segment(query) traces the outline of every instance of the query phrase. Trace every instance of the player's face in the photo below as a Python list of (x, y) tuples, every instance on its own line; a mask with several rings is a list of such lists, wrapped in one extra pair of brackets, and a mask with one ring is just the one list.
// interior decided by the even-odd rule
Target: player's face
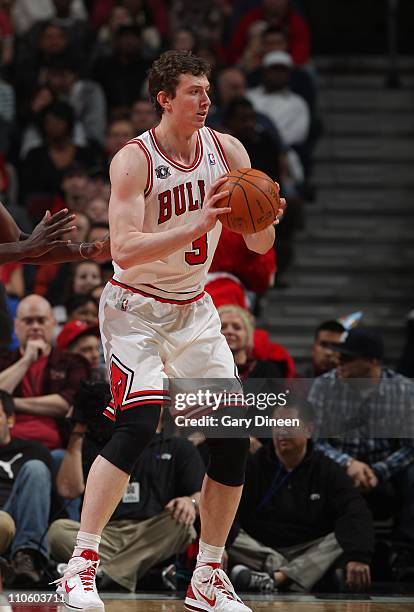
[(179, 118), (180, 123), (183, 127), (190, 126), (194, 129), (203, 128), (211, 102), (208, 94), (210, 86), (206, 76), (196, 76), (189, 74), (181, 74), (176, 89), (176, 94), (174, 98), (169, 98), (169, 102), (172, 114)]

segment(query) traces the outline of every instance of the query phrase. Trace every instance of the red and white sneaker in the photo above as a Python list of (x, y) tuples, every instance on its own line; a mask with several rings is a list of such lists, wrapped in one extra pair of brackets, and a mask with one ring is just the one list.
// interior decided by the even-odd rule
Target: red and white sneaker
[(95, 580), (96, 576), (96, 572), (100, 562), (98, 553), (92, 550), (84, 549), (80, 556), (71, 557), (62, 577), (53, 582), (58, 585), (57, 590), (58, 594), (63, 594), (66, 607), (72, 610), (83, 610), (101, 612), (104, 610), (104, 605), (97, 592)]
[(216, 564), (208, 564), (196, 568), (193, 574), (185, 599), (185, 610), (192, 612), (253, 612), (250, 608), (245, 605), (237, 595), (228, 577), (222, 569)]

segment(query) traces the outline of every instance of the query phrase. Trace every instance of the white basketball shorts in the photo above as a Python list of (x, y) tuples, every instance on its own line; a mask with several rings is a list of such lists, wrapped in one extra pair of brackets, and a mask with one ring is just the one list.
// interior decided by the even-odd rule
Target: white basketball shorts
[(216, 379), (220, 378), (235, 379), (236, 373), (233, 356), (221, 331), (220, 318), (210, 296), (206, 292), (195, 300), (185, 304), (172, 303), (145, 296), (133, 289), (118, 285), (112, 279), (106, 286), (101, 296), (99, 317), (101, 334), (106, 364), (109, 370), (112, 399), (104, 414), (115, 421), (117, 412), (147, 404), (169, 404), (168, 378), (200, 379), (205, 378)]

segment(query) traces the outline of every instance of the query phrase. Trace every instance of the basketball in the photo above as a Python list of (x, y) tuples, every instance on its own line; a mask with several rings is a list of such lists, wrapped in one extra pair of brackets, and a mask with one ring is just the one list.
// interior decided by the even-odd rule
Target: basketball
[(225, 227), (237, 233), (250, 234), (263, 230), (275, 221), (280, 206), (279, 187), (269, 176), (258, 170), (250, 168), (242, 168), (226, 173), (227, 181), (220, 186), (216, 193), (228, 190), (229, 194), (228, 198), (220, 200), (216, 205), (220, 207), (229, 207), (233, 210), (229, 213), (220, 215), (219, 219)]

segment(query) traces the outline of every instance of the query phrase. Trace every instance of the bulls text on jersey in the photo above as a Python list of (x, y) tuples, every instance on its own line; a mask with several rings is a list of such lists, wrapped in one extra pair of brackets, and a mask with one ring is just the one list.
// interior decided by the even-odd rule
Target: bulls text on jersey
[(169, 189), (158, 194), (159, 210), (158, 224), (161, 224), (172, 219), (173, 210), (176, 216), (180, 216), (188, 210), (190, 212), (202, 208), (205, 195), (205, 181), (201, 179), (197, 181), (196, 193), (193, 192), (193, 184), (190, 182), (183, 183), (174, 187), (173, 190)]

